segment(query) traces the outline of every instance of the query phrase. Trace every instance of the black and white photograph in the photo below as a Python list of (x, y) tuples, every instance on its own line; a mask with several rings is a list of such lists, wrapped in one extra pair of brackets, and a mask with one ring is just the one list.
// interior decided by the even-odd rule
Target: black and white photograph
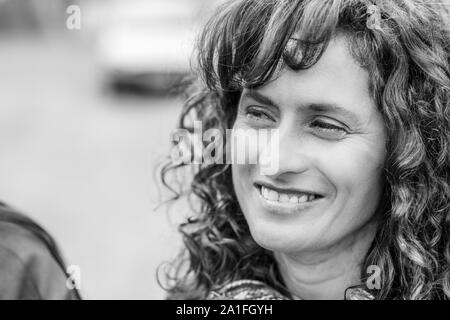
[[(171, 301), (171, 316), (206, 318), (229, 315), (252, 317), (277, 314), (277, 300), (363, 300), (450, 300), (450, 0), (0, 0), (0, 300), (122, 300)], [(231, 301), (254, 301), (242, 304)]]

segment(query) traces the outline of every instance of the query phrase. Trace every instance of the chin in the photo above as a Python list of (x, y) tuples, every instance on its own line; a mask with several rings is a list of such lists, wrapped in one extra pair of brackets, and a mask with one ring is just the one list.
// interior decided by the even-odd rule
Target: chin
[(258, 245), (270, 251), (279, 252), (296, 252), (306, 250), (310, 250), (317, 246), (318, 242), (316, 245), (312, 245), (311, 241), (312, 237), (310, 237), (306, 234), (303, 234), (300, 238), (298, 233), (294, 236), (282, 230), (278, 231), (273, 231), (277, 228), (275, 226), (251, 225), (250, 227), (250, 231), (253, 238)]

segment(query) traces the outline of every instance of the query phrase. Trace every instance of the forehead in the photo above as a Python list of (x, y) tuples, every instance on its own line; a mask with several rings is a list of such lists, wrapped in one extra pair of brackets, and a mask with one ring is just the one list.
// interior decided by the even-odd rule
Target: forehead
[[(331, 40), (327, 48), (318, 62), (308, 69), (296, 71), (286, 68), (281, 71), (274, 79), (262, 87), (257, 90), (270, 97), (276, 101), (278, 105), (291, 106), (294, 102), (296, 105), (323, 104), (331, 104), (346, 108), (355, 113), (365, 113), (376, 110), (373, 100), (371, 98), (369, 88), (369, 75), (367, 71), (360, 66), (349, 51), (347, 39), (343, 36), (338, 36)], [(246, 90), (243, 91), (245, 96)]]

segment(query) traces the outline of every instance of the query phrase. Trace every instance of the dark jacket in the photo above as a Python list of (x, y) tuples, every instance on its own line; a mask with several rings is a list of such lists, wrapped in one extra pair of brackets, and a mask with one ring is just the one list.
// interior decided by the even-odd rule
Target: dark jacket
[(64, 264), (54, 241), (46, 231), (29, 218), (0, 203), (0, 299), (80, 299), (78, 292), (66, 285), (67, 277)]

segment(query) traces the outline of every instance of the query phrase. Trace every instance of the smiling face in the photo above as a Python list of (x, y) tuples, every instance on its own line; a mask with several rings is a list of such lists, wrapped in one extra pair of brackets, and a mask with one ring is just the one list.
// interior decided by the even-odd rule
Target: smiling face
[(269, 175), (262, 175), (258, 164), (232, 165), (233, 184), (241, 208), (256, 242), (267, 249), (279, 252), (301, 252), (327, 249), (350, 236), (367, 224), (375, 213), (383, 188), (382, 168), (384, 163), (386, 134), (382, 118), (369, 94), (369, 74), (357, 64), (348, 50), (345, 38), (337, 37), (331, 42), (319, 61), (309, 69), (299, 71), (283, 70), (279, 77), (258, 89), (243, 91), (233, 129), (279, 129), (279, 156), (278, 171)]

